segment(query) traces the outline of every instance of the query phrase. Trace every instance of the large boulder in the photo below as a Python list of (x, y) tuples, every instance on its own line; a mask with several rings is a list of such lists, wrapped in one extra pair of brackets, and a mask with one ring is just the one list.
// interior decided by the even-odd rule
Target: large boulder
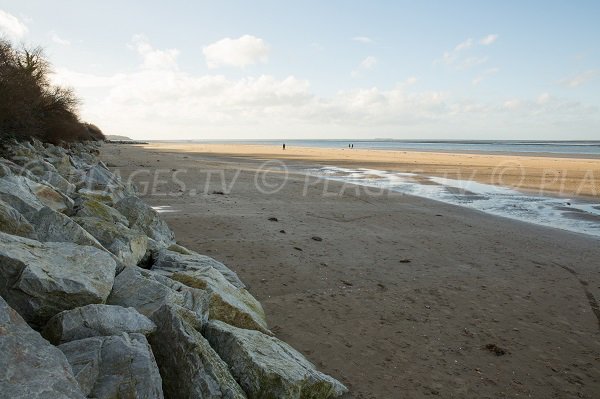
[(167, 246), (174, 242), (174, 234), (163, 220), (161, 220), (157, 212), (137, 197), (133, 196), (129, 196), (119, 201), (115, 204), (115, 208), (128, 219), (130, 228), (135, 229), (144, 233), (152, 239)]
[(70, 310), (64, 311), (51, 318), (41, 333), (51, 342), (56, 345), (76, 340), (98, 336), (118, 335), (124, 332), (129, 333), (149, 334), (157, 328), (152, 321), (132, 308), (125, 308), (120, 306), (99, 304), (92, 304)]
[(232, 285), (238, 288), (245, 288), (245, 284), (240, 279), (237, 274), (222, 263), (210, 257), (199, 254), (177, 244), (172, 244), (165, 250), (160, 251), (156, 256), (161, 268), (180, 271), (197, 270), (204, 270), (208, 267), (215, 269), (221, 273)]
[(56, 171), (47, 171), (40, 176), (39, 175), (39, 179), (45, 182), (54, 187), (58, 190), (67, 195), (72, 195), (75, 193), (76, 189), (75, 185), (71, 183), (67, 180), (60, 174)]
[(31, 190), (28, 182), (34, 182), (23, 176), (10, 175), (0, 178), (0, 199), (6, 202), (22, 214), (29, 219), (34, 214), (44, 206), (44, 205)]
[(76, 216), (81, 217), (89, 217), (98, 218), (113, 223), (119, 223), (126, 227), (130, 226), (128, 220), (115, 209), (101, 202), (92, 199), (84, 198), (80, 198), (75, 203), (74, 211)]
[(74, 217), (75, 221), (88, 232), (99, 241), (102, 246), (115, 255), (119, 261), (128, 266), (136, 266), (144, 257), (148, 248), (148, 239), (144, 234), (128, 228), (120, 224), (116, 224), (103, 219), (90, 217)]
[(15, 209), (4, 201), (0, 200), (0, 231), (10, 234), (34, 239), (37, 238), (33, 226)]
[[(153, 271), (163, 273), (172, 279), (190, 287), (207, 291), (210, 295), (209, 308), (209, 319), (216, 319), (238, 327), (258, 330), (270, 334), (262, 306), (249, 292), (242, 288), (236, 288), (216, 269), (211, 266), (211, 261), (203, 262), (204, 259), (182, 255), (168, 250), (164, 250), (159, 252), (152, 268)], [(183, 259), (190, 261), (182, 263), (177, 263), (177, 259)]]
[(83, 392), (89, 397), (100, 399), (135, 398), (156, 399), (163, 398), (161, 377), (150, 347), (144, 335), (123, 333), (117, 336), (95, 337), (69, 342), (59, 346), (71, 365), (76, 378)]
[(126, 307), (132, 307), (144, 315), (152, 318), (152, 314), (164, 305), (177, 305), (195, 312), (199, 319), (206, 320), (208, 312), (208, 292), (187, 287), (182, 284), (168, 278), (138, 267), (126, 267), (115, 279), (112, 291), (106, 303)]
[(60, 312), (93, 303), (103, 303), (109, 295), (113, 284), (116, 264), (111, 255), (94, 247), (65, 243), (44, 243), (16, 236), (0, 233), (0, 295), (34, 327), (41, 327), (52, 317)]
[(32, 219), (38, 239), (45, 242), (70, 242), (75, 244), (92, 246), (102, 250), (106, 250), (94, 237), (69, 217), (53, 210), (47, 207), (45, 207), (38, 211)]
[(35, 212), (46, 206), (56, 211), (63, 212), (67, 211), (73, 207), (73, 200), (48, 185), (36, 182), (24, 176), (16, 176), (12, 175), (0, 178), (0, 198), (15, 208), (30, 220)]
[(233, 375), (251, 399), (268, 398), (287, 398), (291, 399), (310, 398), (314, 399), (339, 397), (347, 391), (345, 386), (331, 377), (316, 370), (315, 366), (290, 346), (274, 337), (266, 335), (256, 331), (240, 329), (218, 321), (211, 321), (205, 326), (204, 335), (221, 358), (228, 364)]
[(82, 399), (86, 397), (81, 391), (77, 381), (73, 375), (70, 365), (62, 352), (41, 337), (39, 333), (30, 328), (19, 314), (14, 310), (0, 297), (0, 397), (8, 399), (16, 398), (39, 399), (58, 399), (73, 398)]
[(227, 364), (219, 357), (199, 331), (201, 327), (196, 316), (193, 312), (174, 305), (165, 305), (153, 313), (152, 319), (157, 324), (157, 330), (148, 337), (163, 379), (164, 394), (167, 398), (212, 399), (222, 398), (229, 399), (242, 399), (246, 397), (243, 391), (229, 372)]

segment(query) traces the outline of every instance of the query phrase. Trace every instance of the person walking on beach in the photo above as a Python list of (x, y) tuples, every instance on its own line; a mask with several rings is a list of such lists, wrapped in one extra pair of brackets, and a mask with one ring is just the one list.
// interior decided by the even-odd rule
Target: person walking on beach
[(282, 146), (283, 150), (287, 149), (286, 148), (286, 146), (284, 142)]

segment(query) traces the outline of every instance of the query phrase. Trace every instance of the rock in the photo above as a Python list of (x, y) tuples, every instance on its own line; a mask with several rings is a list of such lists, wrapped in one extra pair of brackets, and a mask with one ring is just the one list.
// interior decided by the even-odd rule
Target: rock
[(111, 206), (115, 203), (115, 198), (111, 192), (107, 191), (97, 190), (91, 190), (84, 188), (82, 188), (77, 191), (77, 195), (84, 198), (94, 200), (105, 204)]
[(46, 160), (53, 165), (61, 176), (70, 181), (74, 177), (80, 173), (74, 168), (71, 158), (68, 154), (64, 153), (55, 153), (53, 157), (46, 158)]
[(194, 313), (180, 307), (166, 305), (155, 311), (152, 317), (157, 326), (157, 330), (148, 337), (163, 379), (164, 394), (168, 398), (187, 398), (191, 399), (212, 398), (241, 399), (246, 398), (245, 394), (229, 372), (227, 364), (219, 357), (199, 331), (201, 327)]
[(33, 239), (37, 239), (33, 226), (15, 209), (8, 204), (1, 200), (0, 201), (0, 231), (9, 234)]
[(163, 250), (158, 253), (156, 263), (158, 267), (174, 271), (187, 270), (204, 270), (208, 267), (214, 268), (218, 271), (234, 286), (238, 288), (245, 288), (245, 284), (240, 280), (236, 273), (227, 267), (222, 263), (210, 257), (198, 254), (183, 247), (176, 244), (169, 247), (168, 250)]
[(120, 224), (116, 224), (102, 219), (90, 217), (73, 217), (75, 221), (102, 244), (102, 246), (115, 255), (119, 261), (128, 266), (136, 266), (144, 257), (148, 247), (148, 238), (143, 234), (128, 228)]
[(76, 185), (80, 188), (86, 188), (90, 190), (106, 190), (112, 187), (120, 185), (120, 179), (107, 169), (104, 164), (96, 164), (87, 169), (82, 177), (82, 180)]
[(263, 334), (257, 331), (240, 329), (218, 321), (211, 321), (205, 326), (204, 335), (221, 358), (228, 364), (233, 375), (243, 388), (249, 398), (310, 398), (314, 399), (339, 397), (347, 391), (346, 387), (335, 379), (316, 370), (315, 366), (290, 346), (274, 337)]
[(105, 303), (127, 307), (132, 307), (144, 315), (151, 318), (152, 314), (165, 304), (172, 305), (177, 305), (195, 312), (200, 320), (206, 320), (208, 312), (208, 292), (187, 287), (182, 284), (138, 267), (126, 267), (115, 279), (112, 292)]
[(35, 327), (41, 327), (52, 317), (60, 312), (93, 303), (103, 303), (110, 293), (114, 278), (116, 264), (110, 254), (90, 246), (84, 246), (68, 243), (44, 243), (16, 236), (0, 233), (0, 295), (27, 320), (29, 324)]
[(18, 211), (24, 216), (29, 219), (32, 215), (42, 208), (44, 205), (31, 190), (29, 185), (26, 181), (34, 182), (22, 176), (15, 176), (11, 175), (0, 178), (0, 199), (7, 203)]
[(75, 211), (75, 216), (82, 217), (92, 217), (101, 219), (113, 223), (119, 223), (126, 227), (130, 226), (128, 220), (115, 209), (93, 199), (81, 198), (75, 202), (74, 213)]
[(210, 293), (209, 308), (209, 319), (219, 320), (238, 327), (257, 330), (267, 334), (271, 334), (268, 328), (263, 308), (259, 302), (250, 294), (244, 289), (237, 289), (223, 278), (220, 274), (213, 269), (209, 269), (205, 271), (198, 271), (200, 270), (178, 272), (171, 274), (170, 278), (183, 284), (189, 287), (205, 290)]
[(55, 345), (91, 337), (102, 336), (119, 335), (124, 332), (129, 333), (136, 333), (147, 335), (154, 331), (156, 327), (152, 321), (132, 308), (125, 308), (120, 306), (99, 304), (89, 304), (75, 309), (64, 311), (51, 318), (43, 330), (43, 336)]
[(46, 242), (68, 242), (83, 245), (92, 246), (102, 250), (106, 250), (95, 238), (78, 224), (70, 218), (47, 207), (45, 207), (38, 211), (32, 219), (38, 238), (38, 240)]
[(117, 210), (128, 219), (130, 228), (143, 232), (150, 238), (167, 246), (174, 243), (174, 234), (165, 222), (159, 218), (158, 212), (157, 212), (137, 197), (133, 196), (129, 196), (119, 201), (115, 205), (115, 209)]
[(100, 399), (135, 398), (154, 399), (163, 397), (161, 377), (150, 347), (144, 335), (123, 333), (117, 336), (95, 337), (69, 342), (59, 346), (71, 365), (76, 378), (83, 392), (89, 397)]
[(86, 397), (81, 390), (63, 353), (58, 349), (42, 338), (40, 334), (29, 327), (20, 315), (14, 310), (0, 297), (0, 397), (8, 399), (18, 398), (37, 399), (55, 399), (73, 398), (82, 399)]
[(76, 188), (74, 184), (71, 183), (63, 177), (56, 171), (47, 171), (38, 177), (43, 181), (54, 187), (63, 193), (69, 196), (76, 192)]

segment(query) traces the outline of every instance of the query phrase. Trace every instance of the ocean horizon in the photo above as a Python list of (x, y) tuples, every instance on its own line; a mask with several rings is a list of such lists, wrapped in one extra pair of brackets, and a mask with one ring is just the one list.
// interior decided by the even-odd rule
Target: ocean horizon
[(281, 145), (286, 142), (287, 148), (298, 147), (335, 148), (348, 148), (348, 145), (354, 145), (354, 149), (363, 149), (400, 151), (405, 150), (455, 152), (459, 151), (489, 153), (523, 153), (540, 154), (583, 155), (600, 156), (600, 140), (575, 140), (563, 141), (551, 140), (547, 141), (541, 140), (420, 140), (388, 139), (382, 138), (370, 140), (336, 139), (261, 139), (197, 140), (147, 140), (151, 142), (226, 144), (267, 145)]

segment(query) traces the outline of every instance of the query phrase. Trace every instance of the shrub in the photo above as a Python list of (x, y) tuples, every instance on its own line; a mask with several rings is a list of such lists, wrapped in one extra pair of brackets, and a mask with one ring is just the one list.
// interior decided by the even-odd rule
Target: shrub
[(26, 48), (16, 49), (7, 41), (0, 38), (0, 138), (5, 141), (11, 138), (22, 139), (36, 138), (42, 141), (57, 144), (65, 142), (88, 140), (104, 140), (104, 136), (97, 126), (81, 122), (78, 115), (79, 100), (70, 89), (53, 85), (48, 81), (51, 70), (50, 64), (39, 47), (31, 49)]

